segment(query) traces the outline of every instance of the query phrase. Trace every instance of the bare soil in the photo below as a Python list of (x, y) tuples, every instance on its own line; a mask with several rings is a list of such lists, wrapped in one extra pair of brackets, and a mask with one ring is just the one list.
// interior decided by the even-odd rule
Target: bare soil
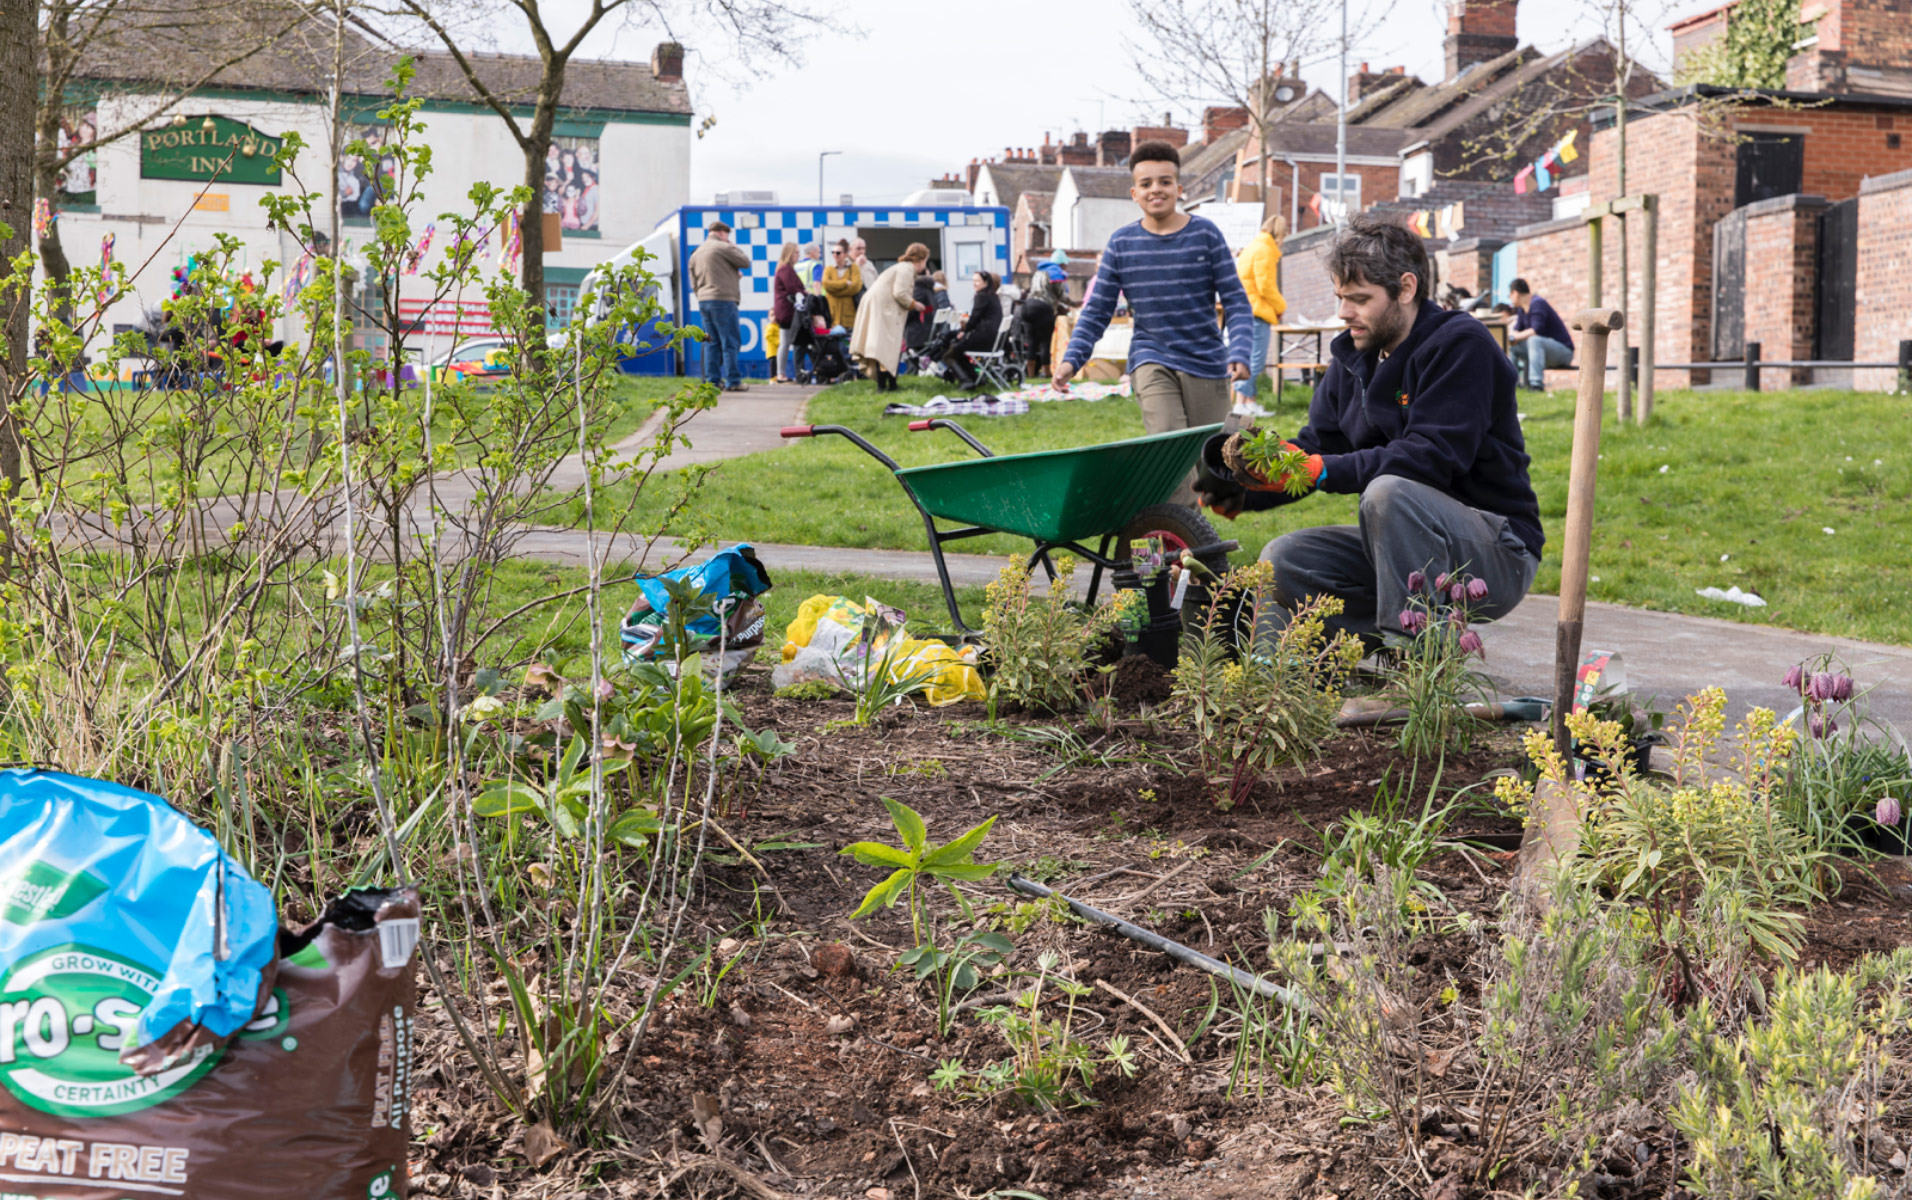
[[(1243, 1198), (1484, 1197), (1465, 1138), (1430, 1130), (1431, 1173), (1409, 1177), (1390, 1126), (1347, 1123), (1333, 1095), (1264, 1086), (1230, 1090), (1230, 1040), (1193, 1034), (1217, 993), (1212, 978), (1102, 928), (1043, 919), (1016, 936), (1019, 967), (1052, 950), (1078, 981), (1099, 987), (1077, 1002), (1077, 1031), (1097, 1045), (1114, 1032), (1129, 1035), (1140, 1067), (1132, 1078), (1098, 1075), (1091, 1109), (1033, 1114), (1006, 1102), (962, 1102), (932, 1087), (929, 1074), (946, 1058), (980, 1066), (1008, 1052), (999, 1030), (966, 1014), (942, 1040), (928, 993), (891, 968), (912, 940), (902, 907), (853, 924), (846, 917), (881, 874), (836, 853), (853, 840), (896, 841), (880, 796), (899, 797), (923, 814), (934, 841), (1000, 816), (978, 859), (999, 860), (1074, 896), (1222, 959), (1265, 968), (1264, 911), (1280, 911), (1316, 877), (1323, 831), (1351, 811), (1372, 807), (1383, 780), (1425, 796), (1433, 768), (1401, 762), (1383, 732), (1340, 735), (1318, 762), (1263, 782), (1244, 806), (1218, 813), (1203, 783), (1167, 761), (1184, 739), (1136, 707), (1162, 696), (1160, 673), (1129, 659), (1113, 677), (1121, 716), (1112, 729), (1077, 728), (1083, 752), (1072, 761), (1040, 743), (983, 732), (976, 707), (890, 709), (870, 728), (831, 726), (851, 714), (848, 701), (779, 701), (754, 677), (736, 695), (749, 724), (774, 728), (800, 748), (724, 820), (737, 841), (815, 843), (814, 848), (765, 852), (762, 873), (743, 863), (712, 868), (703, 887), (704, 937), (732, 938), (737, 964), (713, 991), (692, 980), (668, 1001), (612, 1105), (618, 1137), (530, 1168), (523, 1133), (497, 1111), (431, 998), (421, 1023), (412, 1195), (437, 1197), (820, 1196), (892, 1200), (999, 1195)], [(1894, 863), (1810, 914), (1806, 962), (1838, 965), (1905, 940), (1912, 878)], [(1475, 847), (1436, 856), (1420, 873), (1458, 908), (1491, 916), (1509, 882), (1519, 826), (1485, 800), (1458, 815), (1448, 834)], [(1621, 1160), (1601, 1162), (1581, 1193), (1610, 1199), (1681, 1196), (1671, 1130), (1648, 1123)], [(1471, 1001), (1479, 988), (1465, 948), (1428, 936), (1409, 947), (1420, 1004), (1450, 985)], [(1444, 793), (1516, 761), (1515, 740), (1503, 731), (1441, 770)], [(998, 878), (970, 888), (978, 907), (1021, 902)], [(716, 1111), (722, 1124), (714, 1146), (694, 1115)], [(1024, 733), (1054, 722), (1018, 716)], [(1175, 1030), (1181, 1049), (1139, 1005)]]

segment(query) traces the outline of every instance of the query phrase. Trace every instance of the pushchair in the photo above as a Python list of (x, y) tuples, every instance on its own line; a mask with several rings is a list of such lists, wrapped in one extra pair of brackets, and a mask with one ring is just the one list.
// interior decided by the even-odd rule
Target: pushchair
[(908, 372), (934, 378), (946, 378), (952, 373), (943, 360), (950, 348), (962, 335), (957, 314), (952, 308), (935, 312), (930, 332), (922, 346), (905, 352), (904, 367)]
[(848, 334), (836, 326), (821, 332), (815, 327), (825, 319), (813, 312), (802, 314), (793, 326), (794, 350), (793, 360), (797, 383), (825, 385), (856, 377), (857, 372), (848, 359)]

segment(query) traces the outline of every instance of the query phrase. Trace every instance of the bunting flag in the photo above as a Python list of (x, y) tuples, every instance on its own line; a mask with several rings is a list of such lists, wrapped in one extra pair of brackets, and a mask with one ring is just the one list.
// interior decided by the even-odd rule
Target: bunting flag
[(283, 292), (283, 300), (289, 304), (302, 292), (311, 277), (315, 262), (315, 257), (310, 251), (301, 257), (293, 270), (288, 273)]
[(1435, 237), (1452, 240), (1464, 225), (1464, 210), (1462, 204), (1456, 203), (1437, 210), (1418, 210), (1408, 214), (1407, 225), (1423, 238)]
[(103, 305), (108, 302), (114, 290), (112, 282), (111, 268), (113, 263), (116, 240), (116, 233), (109, 232), (102, 237), (101, 244), (100, 263), (101, 277), (98, 296), (99, 302)]
[(515, 271), (522, 249), (519, 211), (514, 209), (509, 213), (501, 231), (499, 250), (499, 264), (501, 268)]
[(32, 221), (33, 232), (36, 240), (45, 239), (49, 234), (53, 223), (57, 218), (48, 200), (43, 198), (34, 202)]
[(1545, 191), (1552, 187), (1556, 181), (1557, 164), (1577, 161), (1579, 154), (1574, 144), (1578, 131), (1574, 129), (1537, 159), (1525, 167), (1514, 177), (1514, 189), (1517, 194), (1527, 192), (1530, 176), (1535, 191)]
[(1310, 199), (1308, 203), (1309, 210), (1315, 215), (1317, 219), (1321, 219), (1322, 209), (1322, 198), (1319, 193), (1315, 193)]
[(418, 242), (408, 254), (405, 275), (416, 275), (420, 268), (423, 257), (429, 249), (435, 230), (435, 223), (428, 223)]

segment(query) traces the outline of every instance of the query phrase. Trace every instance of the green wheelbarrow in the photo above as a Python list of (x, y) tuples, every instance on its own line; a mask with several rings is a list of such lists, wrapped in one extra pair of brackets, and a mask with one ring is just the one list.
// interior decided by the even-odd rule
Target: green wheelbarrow
[[(1093, 605), (1104, 571), (1123, 571), (1131, 561), (1130, 543), (1156, 537), (1172, 557), (1187, 550), (1212, 571), (1225, 572), (1227, 556), (1239, 543), (1221, 540), (1207, 519), (1195, 509), (1167, 502), (1193, 468), (1205, 441), (1223, 427), (1213, 425), (1077, 448), (999, 456), (955, 422), (941, 418), (910, 422), (911, 432), (949, 429), (976, 451), (981, 458), (906, 469), (850, 428), (834, 425), (790, 425), (779, 431), (784, 438), (836, 435), (846, 438), (892, 471), (922, 516), (951, 620), (965, 637), (978, 635), (961, 617), (944, 552), (945, 543), (996, 533), (1028, 538), (1036, 544), (1028, 567), (1042, 566), (1052, 581), (1056, 575), (1050, 552), (1064, 549), (1094, 564), (1087, 600)], [(957, 523), (956, 528), (939, 528), (938, 521)], [(1096, 539), (1094, 551), (1084, 543)]]

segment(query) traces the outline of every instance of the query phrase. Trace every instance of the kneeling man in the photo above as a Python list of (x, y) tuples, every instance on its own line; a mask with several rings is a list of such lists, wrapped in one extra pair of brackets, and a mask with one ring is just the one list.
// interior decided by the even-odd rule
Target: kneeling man
[[(1286, 448), (1306, 455), (1299, 488), (1360, 495), (1359, 525), (1303, 528), (1272, 540), (1260, 556), (1272, 564), (1276, 599), (1288, 606), (1325, 593), (1344, 600), (1344, 614), (1330, 624), (1374, 642), (1402, 631), (1410, 573), (1464, 573), (1485, 583), (1488, 593), (1470, 606), (1477, 618), (1499, 618), (1518, 604), (1533, 580), (1544, 542), (1517, 413), (1514, 370), (1485, 327), (1470, 314), (1443, 310), (1429, 300), (1432, 278), (1421, 239), (1406, 228), (1377, 215), (1355, 216), (1327, 258), (1346, 328), (1331, 344), (1331, 362), (1312, 399), (1308, 419)], [(1196, 486), (1203, 504), (1225, 517), (1291, 502), (1287, 476), (1265, 480), (1243, 459), (1241, 434), (1211, 438)]]

